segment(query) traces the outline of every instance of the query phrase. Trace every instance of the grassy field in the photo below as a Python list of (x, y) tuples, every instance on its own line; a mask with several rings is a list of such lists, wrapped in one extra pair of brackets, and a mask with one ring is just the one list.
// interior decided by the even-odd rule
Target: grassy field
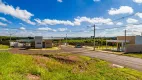
[(0, 52), (0, 80), (142, 80), (142, 73), (131, 69), (125, 68), (117, 68), (113, 66), (112, 65), (112, 64), (106, 62), (99, 59), (93, 59), (85, 56), (81, 56), (69, 54), (60, 54), (36, 55), (29, 55), (13, 54), (6, 52)]
[(139, 58), (142, 58), (142, 53), (126, 53), (128, 54), (123, 54), (121, 55), (127, 56)]
[(0, 43), (0, 49), (8, 49), (10, 47), (6, 45), (1, 45)]
[[(97, 45), (96, 50), (106, 50), (106, 46), (98, 46)], [(107, 49), (112, 49), (112, 50), (117, 48), (115, 47), (117, 46), (107, 46)], [(93, 50), (93, 46), (85, 46), (86, 49)]]

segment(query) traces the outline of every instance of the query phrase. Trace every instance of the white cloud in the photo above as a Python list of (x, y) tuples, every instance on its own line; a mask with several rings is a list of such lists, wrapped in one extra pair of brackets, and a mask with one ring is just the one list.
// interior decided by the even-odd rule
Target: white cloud
[(137, 14), (136, 12), (136, 16), (140, 17), (141, 19), (142, 17), (142, 13), (138, 12)]
[(67, 28), (58, 28), (58, 30), (62, 32), (68, 30)]
[(7, 26), (7, 24), (0, 22), (0, 26)]
[(92, 0), (95, 2), (100, 2), (102, 0)]
[(48, 27), (41, 27), (43, 28), (38, 28), (38, 30), (43, 31), (51, 31), (56, 32), (56, 30), (54, 29), (52, 29)]
[(64, 1), (60, 0), (56, 0), (61, 3)]
[(113, 25), (115, 23), (111, 22), (106, 23), (108, 22), (104, 23), (108, 25)]
[(67, 21), (63, 20), (59, 20), (53, 19), (54, 20), (48, 19), (41, 20), (39, 19), (33, 19), (40, 25), (60, 25), (58, 24), (62, 25), (60, 24), (65, 25), (75, 26), (79, 26), (82, 24), (80, 23), (86, 22), (91, 24), (95, 24), (99, 25), (103, 24), (112, 25), (115, 23), (111, 22), (112, 20), (108, 18), (107, 19), (101, 18), (92, 18), (82, 17), (78, 17), (74, 19), (74, 21), (65, 20)]
[(19, 23), (20, 25), (25, 26), (23, 23)]
[(41, 27), (43, 28), (38, 28), (38, 30), (40, 30), (45, 31), (43, 30), (47, 31), (52, 30), (51, 28), (47, 27)]
[(5, 18), (3, 17), (0, 17), (0, 20), (10, 23), (13, 23), (9, 21)]
[(105, 29), (105, 31), (115, 31), (119, 28), (112, 28), (110, 29)]
[(120, 8), (119, 9), (113, 8), (112, 8), (109, 10), (108, 11), (109, 14), (111, 15), (124, 14), (132, 14), (133, 12), (133, 11), (132, 7), (126, 6), (120, 6)]
[(21, 19), (21, 20), (33, 25), (35, 25), (35, 23), (31, 21), (30, 20), (31, 17), (33, 16), (35, 16), (26, 10), (23, 10), (18, 7), (15, 8), (11, 5), (4, 4), (1, 0), (0, 2), (0, 13), (3, 13), (7, 15), (10, 15), (17, 18)]
[(142, 3), (142, 0), (133, 0), (133, 2), (140, 4)]
[(26, 28), (24, 27), (20, 27), (20, 30), (26, 30)]
[(142, 25), (127, 25), (126, 30), (130, 33), (132, 34), (139, 35), (141, 34), (142, 26)]
[(7, 21), (8, 21), (6, 18), (2, 17), (0, 17), (0, 20)]
[(74, 26), (74, 25), (71, 21), (67, 20), (67, 21), (62, 20), (58, 20), (54, 19), (55, 20), (46, 19), (42, 20), (38, 19), (35, 19), (36, 22), (41, 25), (60, 25), (58, 24), (69, 25)]
[(123, 25), (123, 23), (122, 22), (118, 22), (118, 23), (115, 24), (117, 25)]
[(128, 18), (127, 21), (127, 23), (132, 23), (133, 24), (138, 22), (138, 20), (132, 18)]
[(111, 22), (112, 20), (108, 18), (109, 19), (99, 18), (93, 18), (81, 17), (77, 17), (76, 19), (75, 17), (74, 25), (81, 25), (82, 22), (87, 22), (93, 24), (98, 24), (96, 25), (102, 24), (113, 25), (113, 22)]

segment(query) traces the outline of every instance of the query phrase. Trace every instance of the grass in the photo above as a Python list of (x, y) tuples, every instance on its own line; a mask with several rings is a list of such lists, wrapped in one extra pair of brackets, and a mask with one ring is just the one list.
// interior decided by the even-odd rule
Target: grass
[(0, 43), (0, 49), (8, 49), (10, 47), (6, 45), (1, 45)]
[[(96, 50), (105, 50), (106, 48), (106, 46), (98, 46), (97, 45)], [(93, 50), (93, 46), (85, 46), (85, 48), (89, 50)], [(116, 49), (116, 46), (107, 46), (107, 49)]]
[(138, 58), (142, 58), (142, 53), (126, 53), (128, 54), (123, 54), (121, 55), (128, 56)]
[(32, 80), (36, 78), (36, 79), (47, 80), (142, 80), (142, 72), (138, 72), (138, 71), (126, 68), (116, 68), (112, 66), (113, 65), (105, 61), (99, 59), (76, 55), (70, 54), (54, 54), (38, 55), (29, 55), (13, 54), (6, 52), (0, 52), (0, 80), (28, 80), (32, 79)]

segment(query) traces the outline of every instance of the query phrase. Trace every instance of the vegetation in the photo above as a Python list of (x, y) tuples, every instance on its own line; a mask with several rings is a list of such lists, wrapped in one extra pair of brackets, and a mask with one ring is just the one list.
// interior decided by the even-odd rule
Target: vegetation
[[(67, 43), (71, 44), (69, 45), (74, 45), (79, 44), (89, 46), (93, 46), (94, 40), (93, 38), (69, 38), (68, 40), (67, 38)], [(106, 40), (115, 40), (116, 38), (115, 37), (109, 38), (110, 37), (106, 38), (105, 37), (101, 38), (97, 37), (95, 40), (96, 46), (102, 46), (106, 45)], [(108, 45), (112, 46), (116, 46), (116, 44), (114, 43), (108, 43)], [(62, 40), (62, 42), (66, 42), (66, 38), (65, 40)]]
[(123, 54), (121, 55), (128, 56), (138, 58), (142, 58), (142, 53), (126, 53), (128, 54)]
[(10, 47), (6, 45), (1, 45), (0, 43), (0, 49), (8, 49)]
[(69, 54), (54, 54), (38, 55), (29, 55), (13, 54), (6, 52), (0, 52), (0, 79), (3, 80), (32, 80), (30, 79), (35, 80), (33, 79), (39, 80), (37, 79), (46, 80), (94, 80), (92, 79), (101, 80), (141, 80), (142, 78), (142, 73), (137, 71), (126, 68), (118, 68), (114, 67), (110, 64), (106, 62), (99, 59), (93, 59), (85, 56), (81, 56)]
[[(11, 40), (24, 39), (33, 39), (33, 37), (11, 37)], [(10, 36), (0, 36), (0, 41), (9, 41), (10, 40)]]

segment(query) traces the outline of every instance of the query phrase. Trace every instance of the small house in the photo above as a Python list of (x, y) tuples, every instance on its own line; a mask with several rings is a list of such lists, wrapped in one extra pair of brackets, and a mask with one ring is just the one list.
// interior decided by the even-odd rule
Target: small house
[[(123, 36), (119, 36), (118, 35), (117, 40), (108, 40), (106, 41), (106, 45), (107, 47), (107, 43), (110, 42), (114, 42), (118, 44), (121, 44), (121, 50), (119, 49), (116, 50), (123, 51), (126, 53), (128, 53), (132, 52), (130, 53), (135, 52), (142, 52), (142, 36), (125, 36), (127, 37)], [(125, 44), (126, 41), (126, 46)], [(118, 49), (118, 46), (117, 47)]]

